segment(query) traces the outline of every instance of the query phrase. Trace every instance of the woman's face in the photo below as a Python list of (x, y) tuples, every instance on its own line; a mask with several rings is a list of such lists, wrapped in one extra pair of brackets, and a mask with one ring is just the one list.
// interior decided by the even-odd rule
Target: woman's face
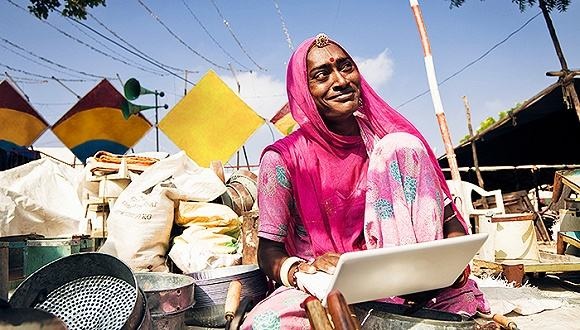
[(359, 106), (360, 90), (360, 75), (352, 59), (338, 46), (331, 42), (327, 46), (320, 48), (314, 45), (307, 54), (307, 73), (309, 88), (310, 92), (323, 119), (334, 122), (350, 117), (356, 111)]

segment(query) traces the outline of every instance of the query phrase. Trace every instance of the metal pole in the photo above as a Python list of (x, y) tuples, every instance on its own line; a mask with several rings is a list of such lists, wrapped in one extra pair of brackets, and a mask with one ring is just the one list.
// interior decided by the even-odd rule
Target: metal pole
[[(237, 85), (237, 90), (238, 96), (240, 95), (241, 91), (241, 86), (237, 77), (237, 76), (236, 72), (231, 63), (228, 63), (230, 69), (233, 75)], [(248, 159), (246, 151), (245, 145), (243, 145), (242, 148), (248, 170), (250, 170), (249, 162)], [(239, 149), (237, 152), (237, 169), (241, 168), (240, 167), (240, 158)]]
[(77, 94), (71, 89), (63, 83), (60, 80), (53, 76), (51, 76), (52, 79), (56, 81), (61, 85), (67, 90), (71, 93), (77, 97), (77, 99), (81, 99), (81, 96)]
[(155, 92), (155, 120), (156, 138), (156, 151), (159, 152), (159, 136), (158, 117), (158, 96), (159, 94), (157, 90)]
[(460, 181), (461, 179), (456, 158), (452, 144), (450, 135), (438, 88), (438, 85), (435, 73), (434, 64), (428, 37), (420, 8), (417, 0), (410, 0), (410, 3), (421, 39), (421, 43), (424, 51), (424, 58), (431, 95), (434, 106), (437, 119), (444, 144), (447, 158), (451, 172), (451, 176), (453, 180)]

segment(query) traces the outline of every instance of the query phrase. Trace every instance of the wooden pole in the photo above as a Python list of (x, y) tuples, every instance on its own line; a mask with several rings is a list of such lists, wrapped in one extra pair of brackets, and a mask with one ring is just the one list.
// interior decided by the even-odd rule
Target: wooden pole
[(570, 79), (570, 82), (567, 82), (565, 78), (570, 74), (575, 75), (574, 73), (569, 70), (568, 66), (561, 47), (552, 21), (547, 8), (545, 0), (539, 0), (539, 6), (541, 10), (547, 25), (556, 53), (561, 65), (561, 72), (563, 73), (559, 80), (563, 82), (562, 83), (564, 95), (571, 101), (580, 122), (580, 101), (577, 93), (574, 86), (574, 79)]
[(420, 8), (417, 0), (409, 0), (420, 36), (421, 42), (424, 52), (424, 58), (431, 95), (435, 110), (436, 115), (446, 152), (446, 156), (451, 170), (451, 176), (453, 180), (460, 181), (461, 179), (456, 158), (452, 144), (450, 135), (438, 88), (438, 85), (435, 73), (434, 64), (428, 37)]
[[(473, 138), (474, 135), (473, 132), (470, 107), (468, 102), (467, 95), (462, 97), (466, 111), (468, 130), (471, 139), (471, 145), (473, 161), (478, 182), (478, 185), (484, 190), (484, 183), (479, 166), (478, 158), (477, 155), (477, 151), (475, 143), (477, 142)], [(484, 196), (482, 196), (482, 203), (484, 208), (488, 208), (487, 198)]]
[[(477, 178), (479, 186), (484, 189), (484, 183), (479, 166), (476, 147), (474, 138), (471, 141), (471, 146), (474, 165)], [(467, 97), (463, 96), (462, 98), (463, 100), (466, 112), (468, 131), (471, 138), (474, 136), (473, 131), (472, 124), (470, 106)]]

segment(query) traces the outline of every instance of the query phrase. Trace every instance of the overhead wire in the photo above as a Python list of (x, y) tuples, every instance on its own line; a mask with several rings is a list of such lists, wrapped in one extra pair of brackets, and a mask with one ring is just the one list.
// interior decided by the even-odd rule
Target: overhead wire
[[(98, 78), (102, 79), (106, 78), (105, 76), (97, 75), (74, 69), (63, 65), (36, 54), (31, 51), (24, 48), (0, 36), (0, 40), (9, 45), (41, 60), (45, 62), (58, 67), (62, 69), (68, 70), (82, 75), (94, 78)], [(48, 67), (43, 64), (36, 61), (28, 58), (8, 48), (3, 45), (0, 45), (4, 48), (20, 56), (46, 68), (52, 70), (62, 73), (71, 75), (70, 73)]]
[(14, 79), (15, 82), (22, 84), (41, 84), (48, 83), (48, 80), (30, 80)]
[[(242, 51), (250, 60), (257, 68), (263, 71), (267, 71), (267, 70), (260, 66), (250, 55), (234, 32), (230, 25), (229, 21), (227, 20), (221, 12), (215, 1), (216, 0), (210, 0), (219, 15), (223, 21), (224, 24), (238, 45)], [(137, 0), (140, 1), (142, 0)]]
[[(74, 22), (82, 26), (110, 42), (130, 53), (155, 66), (168, 73), (182, 80), (195, 86), (195, 83), (192, 82), (183, 77), (182, 77), (170, 70), (164, 65), (156, 63), (157, 61), (148, 58), (143, 55), (138, 51), (134, 51), (122, 45), (118, 42), (110, 38), (88, 25), (82, 22), (77, 19), (71, 18)], [(197, 72), (195, 71), (188, 71), (191, 72)], [(57, 12), (62, 13), (57, 10)], [(6, 1), (12, 1), (8, 0)]]
[[(490, 54), (494, 50), (502, 44), (506, 42), (513, 36), (519, 32), (540, 15), (543, 14), (540, 12), (535, 15), (529, 19), (522, 25), (518, 28), (510, 33), (509, 35), (499, 42), (495, 44), (489, 49), (481, 55), (474, 60), (464, 66), (438, 83), (438, 87), (442, 85), (446, 82), (455, 77)], [(397, 108), (400, 108), (427, 94), (431, 90), (425, 90), (397, 106)]]
[(15, 80), (20, 82), (33, 83), (47, 83), (48, 81), (49, 80), (44, 80), (32, 78), (15, 76), (11, 76), (12, 80)]
[(51, 68), (40, 62), (30, 58), (25, 55), (19, 53), (12, 49), (11, 49), (4, 45), (0, 45), (3, 48), (30, 62), (34, 63), (46, 69), (54, 71), (60, 73), (65, 74), (71, 77), (82, 79), (80, 76), (69, 73), (71, 72), (66, 72), (58, 69), (52, 68)]
[[(39, 20), (45, 24), (46, 24), (54, 29), (60, 33), (73, 40), (80, 44), (81, 44), (102, 55), (114, 60), (122, 63), (129, 66), (142, 70), (142, 69), (126, 61), (106, 53), (99, 49), (73, 36), (45, 20)], [(24, 8), (16, 3), (12, 0), (5, 0), (18, 8), (26, 12), (31, 15), (33, 15)], [(61, 13), (58, 9), (57, 12)]]
[(287, 44), (291, 51), (294, 51), (294, 47), (288, 30), (286, 24), (285, 20), (283, 16), (279, 5), (277, 1), (278, 0), (273, 0), (274, 5), (277, 11), (277, 13), (281, 22), (282, 30), (285, 36)]
[[(54, 79), (51, 77), (34, 73), (24, 70), (12, 67), (6, 64), (0, 63), (0, 67), (1, 66), (11, 71), (20, 72), (20, 73), (35, 77), (50, 80)], [(59, 80), (69, 82), (92, 82), (97, 81), (99, 80), (93, 79), (77, 79), (59, 78)]]
[(170, 34), (184, 46), (188, 49), (193, 53), (207, 62), (218, 68), (226, 70), (228, 69), (226, 66), (218, 64), (212, 60), (203, 55), (194, 49), (190, 46), (166, 25), (142, 0), (137, 0), (140, 5), (162, 26), (167, 30), (169, 34)]
[[(162, 66), (168, 69), (176, 71), (185, 71), (186, 69), (179, 68), (168, 65), (160, 62), (155, 59), (141, 50), (137, 48), (123, 38), (117, 33), (111, 29), (105, 24), (103, 23), (96, 17), (90, 13), (87, 14), (103, 28), (106, 30), (127, 46), (146, 57), (153, 62), (157, 63), (157, 65)], [(187, 70), (190, 72), (198, 73), (198, 71)]]
[(132, 63), (136, 66), (140, 68), (144, 71), (160, 76), (165, 76), (166, 73), (158, 71), (153, 70), (149, 68), (143, 66), (137, 63), (131, 59), (121, 54), (105, 44), (96, 38), (90, 35), (85, 31), (78, 26), (71, 20), (66, 17), (66, 21), (72, 26), (80, 32), (97, 43), (110, 52), (118, 56), (123, 59)]
[(224, 49), (224, 48), (213, 36), (197, 16), (191, 9), (184, 0), (182, 0), (183, 3), (189, 12), (201, 27), (203, 30), (209, 37), (218, 47), (222, 52), (236, 63), (241, 67), (247, 70), (251, 70), (248, 67), (241, 63), (236, 59), (228, 52)]

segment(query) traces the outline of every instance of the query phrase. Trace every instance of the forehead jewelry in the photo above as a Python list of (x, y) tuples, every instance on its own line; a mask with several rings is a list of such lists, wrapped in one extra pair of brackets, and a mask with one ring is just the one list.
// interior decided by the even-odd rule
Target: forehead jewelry
[(330, 40), (327, 35), (323, 33), (318, 33), (320, 34), (316, 35), (314, 43), (318, 48), (322, 48), (328, 53), (330, 62), (334, 62), (334, 58), (330, 52), (326, 47), (330, 44)]

